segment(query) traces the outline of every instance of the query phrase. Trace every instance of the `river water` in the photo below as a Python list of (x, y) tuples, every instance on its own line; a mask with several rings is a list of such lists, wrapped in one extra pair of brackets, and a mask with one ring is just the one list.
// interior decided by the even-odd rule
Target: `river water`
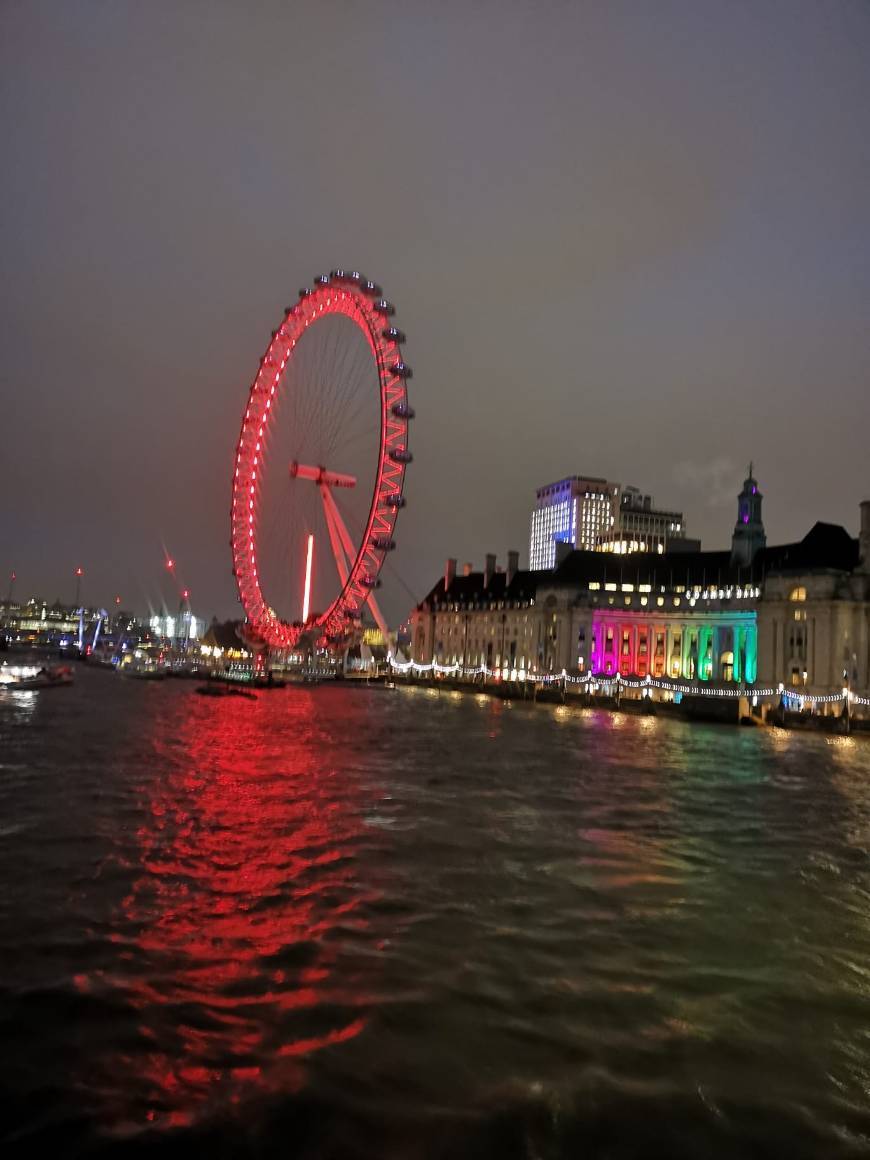
[(266, 691), (256, 700), (199, 698), (190, 683), (127, 682), (111, 673), (79, 669), (73, 688), (0, 697), (0, 1137), (3, 1155), (138, 1156), (461, 1158), (860, 1156), (870, 1151), (870, 744), (865, 740), (721, 727), (412, 689), (321, 687)]

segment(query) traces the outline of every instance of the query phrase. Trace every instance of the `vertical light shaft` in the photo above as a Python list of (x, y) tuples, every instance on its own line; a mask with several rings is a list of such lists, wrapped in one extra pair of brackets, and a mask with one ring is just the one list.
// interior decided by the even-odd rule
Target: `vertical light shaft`
[(302, 617), (303, 623), (307, 623), (310, 605), (310, 594), (312, 567), (314, 537), (313, 533), (308, 535), (304, 591), (303, 604), (303, 613)]

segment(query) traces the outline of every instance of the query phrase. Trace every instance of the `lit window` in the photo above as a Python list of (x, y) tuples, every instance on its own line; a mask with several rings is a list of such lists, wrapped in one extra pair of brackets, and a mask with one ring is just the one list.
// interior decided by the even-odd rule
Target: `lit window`
[(789, 595), (789, 600), (795, 602), (802, 602), (807, 600), (807, 591), (805, 586), (799, 586), (792, 589)]

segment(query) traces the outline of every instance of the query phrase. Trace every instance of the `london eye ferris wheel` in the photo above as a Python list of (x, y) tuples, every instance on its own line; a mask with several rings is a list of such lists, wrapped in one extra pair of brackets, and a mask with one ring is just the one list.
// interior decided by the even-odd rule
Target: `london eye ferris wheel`
[(401, 355), (405, 336), (393, 323), (394, 308), (377, 284), (355, 271), (335, 269), (301, 290), (296, 304), (287, 308), (266, 349), (249, 392), (236, 451), (232, 484), (231, 539), (234, 572), (250, 636), (272, 650), (294, 649), (304, 635), (332, 645), (346, 641), (360, 621), (366, 604), (383, 632), (387, 628), (375, 596), (384, 562), (395, 546), (394, 529), (402, 506), (405, 471), (412, 457), (408, 447), (408, 428), (414, 412), (408, 404), (407, 384), (413, 373)]

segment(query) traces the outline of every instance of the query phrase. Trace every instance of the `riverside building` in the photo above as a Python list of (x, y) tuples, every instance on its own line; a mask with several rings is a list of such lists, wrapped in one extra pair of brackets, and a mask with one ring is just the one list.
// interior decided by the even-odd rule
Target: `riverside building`
[(643, 552), (624, 556), (587, 550), (574, 550), (552, 568), (521, 571), (514, 551), (504, 572), (497, 570), (495, 556), (487, 556), (484, 570), (457, 576), (454, 560), (411, 617), (411, 654), (416, 663), (482, 665), (521, 677), (535, 672), (684, 678), (724, 685), (770, 683), (826, 694), (846, 685), (856, 691), (870, 688), (870, 500), (861, 504), (860, 535), (855, 539), (841, 526), (818, 522), (799, 542), (767, 547), (761, 515), (762, 497), (751, 471), (738, 498), (738, 515), (730, 550)]

